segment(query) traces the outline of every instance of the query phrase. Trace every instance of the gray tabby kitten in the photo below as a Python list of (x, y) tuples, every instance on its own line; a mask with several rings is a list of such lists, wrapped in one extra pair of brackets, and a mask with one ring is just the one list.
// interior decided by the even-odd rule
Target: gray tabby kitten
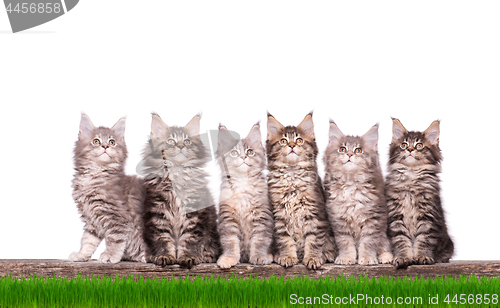
[(293, 126), (283, 127), (272, 115), (268, 114), (268, 128), (266, 145), (269, 171), (268, 178), (269, 194), (273, 210), (275, 222), (275, 237), (278, 253), (275, 257), (275, 262), (285, 267), (291, 267), (300, 261), (310, 269), (317, 269), (326, 261), (334, 262), (337, 251), (325, 208), (325, 201), (323, 187), (318, 173), (316, 160), (318, 152), (315, 140), (312, 113), (309, 113), (297, 127)]
[(454, 245), (448, 234), (444, 213), (441, 203), (440, 195), (439, 174), (441, 170), (441, 151), (439, 147), (439, 121), (435, 121), (423, 132), (407, 131), (398, 119), (393, 119), (393, 138), (390, 147), (390, 157), (386, 182), (386, 195), (389, 213), (389, 233), (395, 254), (394, 265), (398, 268), (403, 268), (413, 264), (433, 264), (437, 262), (448, 262), (453, 255)]
[(249, 262), (253, 264), (269, 264), (274, 260), (270, 250), (273, 236), (273, 218), (272, 211), (269, 201), (266, 177), (263, 173), (266, 167), (265, 151), (261, 141), (261, 136), (259, 124), (254, 125), (246, 138), (240, 140), (233, 138), (225, 126), (220, 125), (219, 130), (217, 156), (222, 178), (219, 208), (219, 232), (223, 253), (217, 262), (219, 268), (229, 268), (240, 262)]
[(382, 172), (380, 167), (377, 148), (378, 140), (378, 124), (373, 127), (363, 137), (345, 136), (333, 121), (330, 121), (329, 144), (326, 150), (324, 159), (326, 172), (325, 177), (326, 206), (328, 214), (335, 236), (336, 243), (339, 250), (339, 256), (335, 259), (336, 264), (348, 265), (358, 263), (362, 265), (372, 265), (380, 263), (391, 263), (393, 258), (387, 234), (387, 209), (384, 192), (384, 184)]
[(125, 118), (120, 119), (112, 128), (100, 127), (95, 128), (87, 114), (82, 114), (79, 133), (79, 138), (75, 145), (74, 153), (75, 173), (73, 181), (73, 196), (84, 224), (84, 231), (79, 252), (73, 252), (68, 259), (72, 261), (88, 261), (102, 240), (106, 240), (106, 250), (99, 256), (99, 261), (103, 263), (116, 263), (122, 260), (129, 260), (145, 262), (145, 244), (143, 240), (142, 206), (145, 194), (142, 180), (135, 176), (126, 176), (124, 170), (127, 153), (124, 137), (125, 125)]
[(167, 126), (158, 115), (154, 114), (152, 119), (151, 136), (149, 144), (145, 147), (143, 164), (149, 174), (146, 178), (147, 194), (145, 204), (145, 213), (144, 217), (145, 225), (144, 236), (148, 246), (148, 261), (162, 266), (177, 263), (184, 267), (190, 268), (194, 265), (206, 262), (215, 262), (219, 254), (220, 247), (216, 221), (216, 212), (213, 199), (208, 187), (207, 173), (203, 169), (208, 160), (208, 153), (199, 136), (200, 116), (195, 116), (185, 127)]

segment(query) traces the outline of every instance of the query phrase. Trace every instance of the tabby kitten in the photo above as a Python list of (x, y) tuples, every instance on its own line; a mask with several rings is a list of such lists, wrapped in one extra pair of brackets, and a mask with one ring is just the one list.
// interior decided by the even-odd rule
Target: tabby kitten
[(398, 119), (393, 119), (393, 136), (390, 148), (390, 157), (386, 182), (386, 193), (389, 215), (388, 221), (389, 227), (389, 234), (395, 255), (394, 264), (397, 268), (403, 268), (413, 264), (433, 264), (437, 262), (448, 262), (453, 255), (454, 245), (448, 234), (444, 213), (441, 203), (440, 194), (439, 174), (441, 170), (441, 151), (439, 147), (439, 121), (435, 121), (423, 132), (407, 131)]
[(135, 176), (129, 176), (124, 173), (124, 169), (127, 153), (124, 137), (125, 125), (125, 118), (120, 119), (112, 128), (100, 127), (95, 128), (87, 114), (82, 114), (78, 140), (75, 145), (74, 153), (75, 173), (73, 181), (73, 196), (84, 224), (84, 231), (81, 242), (81, 248), (79, 252), (73, 252), (68, 259), (72, 261), (88, 261), (102, 240), (106, 240), (106, 248), (99, 258), (100, 263), (116, 263), (122, 260), (129, 260), (145, 262), (145, 244), (142, 237), (143, 228), (142, 219), (142, 206), (145, 194), (142, 180)]
[(146, 178), (145, 224), (144, 237), (148, 245), (148, 261), (163, 266), (176, 263), (188, 268), (203, 262), (215, 262), (219, 254), (220, 247), (216, 221), (216, 212), (213, 199), (208, 187), (207, 173), (203, 169), (208, 159), (208, 153), (199, 136), (200, 116), (195, 116), (185, 127), (167, 126), (157, 114), (153, 114), (150, 140), (145, 149), (143, 163), (145, 168), (151, 171)]
[(363, 137), (345, 136), (333, 121), (330, 121), (329, 144), (326, 150), (324, 159), (326, 172), (325, 177), (326, 209), (335, 235), (336, 244), (339, 250), (339, 256), (335, 259), (336, 264), (348, 265), (358, 263), (362, 265), (372, 265), (380, 263), (391, 263), (393, 258), (387, 234), (387, 209), (384, 192), (384, 183), (377, 150), (378, 138), (378, 124), (373, 127)]
[(325, 208), (325, 202), (323, 189), (317, 169), (316, 159), (318, 152), (315, 140), (312, 113), (309, 113), (297, 127), (293, 126), (283, 127), (272, 115), (268, 114), (268, 128), (266, 146), (269, 172), (268, 177), (269, 194), (275, 219), (275, 239), (278, 252), (275, 258), (276, 262), (285, 267), (291, 267), (300, 261), (310, 269), (317, 269), (326, 261), (334, 262), (337, 252)]
[(225, 126), (220, 125), (218, 138), (217, 161), (221, 169), (222, 181), (221, 185), (219, 209), (219, 224), (218, 228), (223, 252), (217, 263), (220, 268), (229, 268), (240, 262), (249, 262), (253, 264), (270, 264), (273, 260), (270, 248), (273, 236), (273, 220), (272, 211), (269, 201), (266, 177), (263, 173), (266, 167), (265, 159), (265, 151), (261, 141), (261, 136), (259, 124), (254, 125), (246, 138), (239, 140), (232, 136)]

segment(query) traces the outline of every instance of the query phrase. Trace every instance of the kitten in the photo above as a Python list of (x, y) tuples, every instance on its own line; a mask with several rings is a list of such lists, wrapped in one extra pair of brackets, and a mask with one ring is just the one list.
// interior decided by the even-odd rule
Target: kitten
[(219, 232), (223, 253), (217, 262), (218, 266), (222, 268), (229, 268), (240, 262), (249, 262), (253, 264), (270, 264), (273, 259), (270, 249), (273, 236), (273, 218), (272, 211), (269, 201), (266, 177), (263, 173), (266, 167), (265, 152), (261, 139), (259, 124), (255, 124), (245, 139), (239, 140), (231, 136), (226, 127), (220, 125), (218, 138), (217, 161), (221, 169), (222, 181), (221, 185), (219, 209)]
[(291, 267), (300, 261), (310, 269), (317, 269), (326, 261), (333, 262), (337, 253), (336, 248), (325, 208), (325, 202), (323, 188), (317, 169), (316, 159), (318, 152), (315, 140), (312, 113), (309, 113), (297, 127), (293, 126), (283, 127), (272, 115), (268, 114), (268, 128), (266, 146), (269, 172), (268, 177), (269, 194), (273, 210), (275, 222), (275, 237), (278, 253), (275, 257), (275, 262), (285, 267)]
[(100, 263), (116, 263), (122, 260), (129, 260), (145, 262), (145, 244), (142, 237), (142, 206), (145, 194), (142, 180), (135, 176), (126, 176), (124, 170), (127, 153), (124, 137), (125, 125), (125, 118), (120, 119), (112, 128), (100, 127), (95, 128), (87, 114), (82, 114), (79, 133), (79, 138), (75, 145), (74, 153), (75, 173), (73, 181), (73, 196), (84, 224), (84, 231), (79, 252), (73, 252), (68, 259), (72, 261), (88, 261), (102, 240), (106, 240), (106, 248), (99, 258)]
[(390, 148), (390, 157), (386, 182), (386, 195), (388, 207), (388, 215), (389, 233), (395, 254), (394, 265), (398, 268), (403, 268), (413, 264), (433, 264), (437, 262), (448, 262), (453, 255), (454, 245), (448, 234), (445, 218), (440, 197), (439, 173), (441, 172), (441, 151), (439, 147), (439, 121), (435, 121), (423, 132), (407, 131), (398, 119), (393, 119), (393, 136)]
[(377, 150), (378, 136), (378, 124), (373, 127), (363, 137), (345, 136), (333, 121), (330, 121), (329, 144), (326, 150), (324, 159), (326, 172), (325, 177), (326, 209), (335, 235), (336, 244), (339, 250), (339, 256), (335, 259), (336, 264), (348, 265), (358, 263), (362, 265), (372, 265), (380, 263), (391, 263), (393, 258), (387, 234), (387, 209), (384, 192), (384, 183)]
[(208, 153), (199, 136), (199, 130), (200, 116), (195, 116), (185, 127), (167, 126), (157, 114), (153, 114), (150, 140), (144, 151), (144, 166), (152, 172), (146, 179), (147, 194), (145, 204), (145, 225), (144, 236), (148, 246), (148, 261), (163, 266), (176, 263), (188, 268), (203, 262), (215, 262), (219, 254), (220, 247), (216, 221), (216, 212), (213, 199), (208, 187), (207, 173), (203, 169), (208, 159)]

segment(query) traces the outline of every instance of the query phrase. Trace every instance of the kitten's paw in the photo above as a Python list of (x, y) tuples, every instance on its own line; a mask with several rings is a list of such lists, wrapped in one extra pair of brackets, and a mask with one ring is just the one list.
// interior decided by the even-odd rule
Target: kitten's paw
[(84, 256), (77, 252), (72, 252), (68, 258), (69, 261), (78, 262), (84, 262), (89, 261), (90, 257), (88, 257)]
[(178, 259), (178, 262), (181, 267), (190, 269), (191, 268), (198, 263), (195, 257), (191, 257), (183, 256)]
[(99, 262), (102, 263), (118, 263), (121, 259), (121, 257), (114, 255), (109, 254), (111, 253), (104, 252), (100, 255), (99, 260)]
[(271, 264), (273, 261), (273, 256), (270, 254), (263, 256), (252, 256), (249, 261), (251, 264), (258, 265), (264, 265)]
[(311, 257), (309, 258), (304, 258), (303, 260), (303, 264), (310, 270), (316, 270), (320, 268), (323, 263), (323, 261), (321, 258), (315, 257)]
[(376, 257), (370, 256), (359, 256), (358, 260), (358, 264), (363, 265), (374, 265), (378, 264), (378, 261)]
[(421, 256), (419, 257), (415, 257), (413, 261), (414, 264), (423, 265), (428, 265), (435, 264), (435, 260), (431, 257), (425, 256)]
[(411, 258), (399, 257), (395, 257), (393, 261), (394, 266), (398, 269), (403, 269), (413, 264), (413, 262)]
[(380, 264), (391, 264), (393, 260), (393, 256), (392, 253), (388, 252), (383, 252), (385, 253), (380, 254), (378, 258)]
[(324, 252), (323, 254), (324, 258), (326, 261), (327, 262), (331, 262), (331, 263), (335, 262), (335, 260), (337, 256), (337, 254), (333, 251), (327, 251), (329, 252)]
[(168, 265), (172, 265), (176, 263), (176, 258), (170, 255), (161, 255), (153, 258), (153, 263), (159, 266), (160, 266), (164, 267)]
[(339, 256), (336, 258), (334, 263), (338, 265), (353, 265), (356, 263), (356, 259), (349, 256), (343, 255), (345, 256)]
[(239, 261), (234, 258), (221, 256), (217, 262), (217, 265), (222, 269), (226, 269), (230, 268), (238, 263), (238, 262)]
[(291, 267), (296, 264), (298, 264), (299, 261), (297, 257), (292, 257), (286, 256), (284, 257), (278, 257), (277, 263), (285, 267), (286, 268)]

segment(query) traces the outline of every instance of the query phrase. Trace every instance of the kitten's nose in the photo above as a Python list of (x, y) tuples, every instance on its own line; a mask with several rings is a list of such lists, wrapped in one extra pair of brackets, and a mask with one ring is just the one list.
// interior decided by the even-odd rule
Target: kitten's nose
[(179, 149), (182, 150), (184, 146), (185, 145), (178, 145)]
[(110, 147), (108, 146), (110, 145), (102, 145), (102, 146), (105, 150)]
[(290, 141), (288, 145), (293, 149), (296, 145), (294, 141)]
[(346, 155), (348, 155), (350, 159), (353, 155), (353, 153), (349, 153)]
[(408, 150), (410, 153), (415, 149), (413, 147), (409, 147)]

